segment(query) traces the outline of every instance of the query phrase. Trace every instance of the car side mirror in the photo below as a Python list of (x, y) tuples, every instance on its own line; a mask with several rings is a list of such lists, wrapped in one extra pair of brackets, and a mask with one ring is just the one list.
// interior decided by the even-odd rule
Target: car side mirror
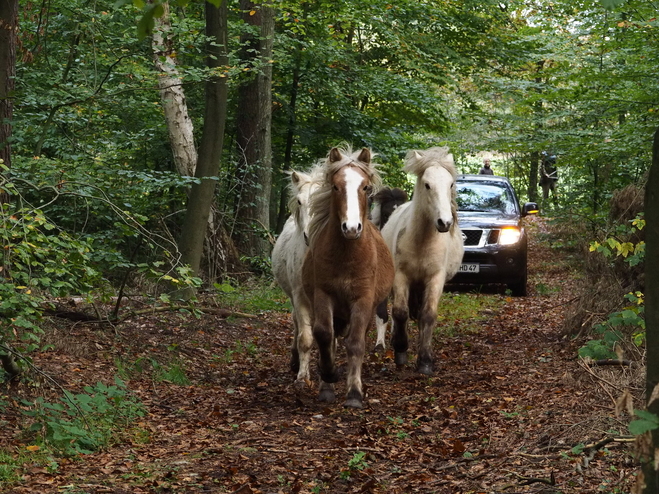
[(526, 216), (532, 214), (537, 214), (539, 211), (537, 203), (533, 202), (529, 202), (525, 203), (522, 209), (522, 216)]

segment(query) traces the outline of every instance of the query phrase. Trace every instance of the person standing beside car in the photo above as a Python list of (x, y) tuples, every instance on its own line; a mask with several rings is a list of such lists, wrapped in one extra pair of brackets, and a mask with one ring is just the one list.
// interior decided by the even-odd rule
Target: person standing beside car
[(480, 169), (479, 174), (488, 175), (494, 175), (493, 171), (491, 168), (490, 163), (490, 159), (488, 158), (484, 158), (483, 163), (483, 167)]

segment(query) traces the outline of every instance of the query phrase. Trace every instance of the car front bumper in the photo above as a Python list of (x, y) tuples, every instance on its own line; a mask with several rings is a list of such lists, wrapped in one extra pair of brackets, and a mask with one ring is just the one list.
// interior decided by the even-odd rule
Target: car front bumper
[(517, 244), (509, 246), (494, 245), (475, 248), (465, 247), (462, 265), (478, 265), (478, 272), (470, 272), (460, 271), (451, 279), (449, 283), (462, 283), (475, 284), (498, 283), (508, 284), (520, 282), (526, 275), (527, 260), (526, 253), (526, 239), (522, 239)]

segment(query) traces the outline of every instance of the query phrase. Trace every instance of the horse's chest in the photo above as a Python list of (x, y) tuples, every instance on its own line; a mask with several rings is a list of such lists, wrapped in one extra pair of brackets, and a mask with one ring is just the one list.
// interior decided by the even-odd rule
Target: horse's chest
[(446, 248), (436, 242), (416, 241), (410, 238), (406, 241), (398, 244), (396, 253), (397, 269), (410, 273), (415, 273), (422, 274), (435, 272), (445, 264)]

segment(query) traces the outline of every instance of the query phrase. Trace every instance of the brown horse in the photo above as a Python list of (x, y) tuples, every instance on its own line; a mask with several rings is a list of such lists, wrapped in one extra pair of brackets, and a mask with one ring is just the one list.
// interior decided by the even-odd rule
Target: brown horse
[(311, 302), (313, 317), (313, 335), (319, 349), (320, 401), (335, 402), (334, 383), (338, 381), (335, 357), (337, 338), (343, 336), (347, 355), (347, 388), (345, 406), (359, 408), (363, 405), (361, 370), (365, 348), (365, 336), (378, 304), (388, 297), (393, 283), (394, 269), (392, 257), (378, 229), (368, 218), (368, 201), (374, 187), (380, 184), (379, 176), (371, 160), (371, 152), (366, 147), (359, 153), (332, 148), (325, 164), (325, 181), (312, 197), (311, 208), (312, 219), (309, 228), (310, 245), (303, 266), (302, 277), (306, 295)]

